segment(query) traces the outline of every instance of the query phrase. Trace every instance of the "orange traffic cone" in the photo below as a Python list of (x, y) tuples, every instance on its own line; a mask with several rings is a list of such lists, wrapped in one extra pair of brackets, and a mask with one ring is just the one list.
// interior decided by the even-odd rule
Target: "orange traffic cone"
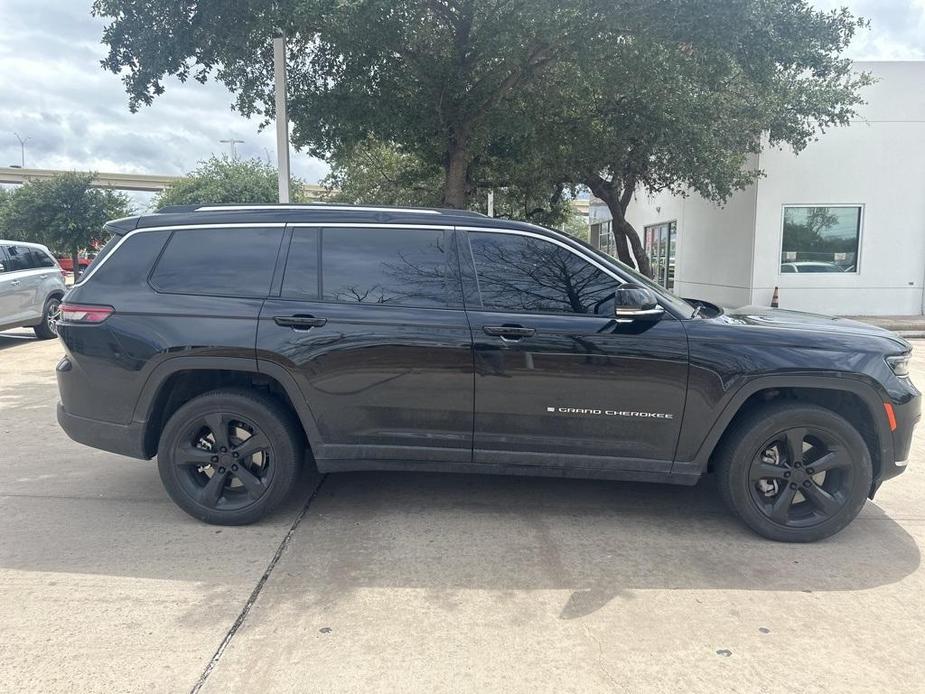
[(779, 288), (775, 285), (772, 297), (770, 306), (773, 308), (779, 308)]

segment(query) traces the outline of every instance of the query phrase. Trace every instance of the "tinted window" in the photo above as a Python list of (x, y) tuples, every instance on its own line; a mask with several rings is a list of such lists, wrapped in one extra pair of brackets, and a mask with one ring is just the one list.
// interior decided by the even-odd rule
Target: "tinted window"
[(34, 248), (30, 250), (30, 267), (40, 268), (55, 267), (55, 261), (46, 253), (40, 249)]
[(517, 312), (557, 312), (610, 315), (613, 309), (612, 302), (608, 302), (619, 282), (574, 253), (554, 243), (531, 237), (509, 234), (472, 232), (469, 236), (484, 309)]
[(6, 246), (6, 249), (9, 261), (8, 270), (13, 271), (30, 269), (32, 266), (30, 256), (29, 248), (22, 246)]
[(320, 296), (319, 277), (319, 257), (318, 252), (320, 233), (320, 229), (302, 229), (296, 228), (293, 232), (285, 272), (282, 289), (282, 296), (316, 299)]
[(282, 232), (279, 228), (222, 228), (179, 230), (172, 234), (151, 278), (152, 284), (161, 291), (174, 293), (265, 297), (269, 291)]
[(366, 229), (325, 229), (322, 234), (322, 293), (325, 300), (342, 302), (437, 307), (447, 305), (446, 272), (448, 251), (446, 234), (440, 230)]
[(0, 246), (0, 272), (5, 272), (9, 270), (9, 261), (6, 255), (5, 247)]

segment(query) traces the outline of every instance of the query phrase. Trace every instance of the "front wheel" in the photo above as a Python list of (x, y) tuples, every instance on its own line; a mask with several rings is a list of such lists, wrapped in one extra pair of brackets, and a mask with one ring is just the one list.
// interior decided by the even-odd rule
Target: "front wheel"
[(301, 433), (292, 414), (278, 402), (265, 394), (243, 390), (219, 390), (196, 397), (182, 406), (171, 417), (161, 433), (158, 452), (158, 467), (161, 479), (172, 500), (190, 515), (209, 523), (225, 525), (240, 525), (254, 522), (278, 506), (294, 487), (303, 452)]
[(871, 487), (872, 463), (866, 443), (856, 429), (840, 415), (818, 406), (791, 401), (767, 406), (753, 412), (736, 425), (719, 454), (717, 465), (720, 491), (727, 505), (750, 527), (758, 533), (773, 540), (795, 542), (815, 541), (835, 534), (849, 524), (861, 510)]

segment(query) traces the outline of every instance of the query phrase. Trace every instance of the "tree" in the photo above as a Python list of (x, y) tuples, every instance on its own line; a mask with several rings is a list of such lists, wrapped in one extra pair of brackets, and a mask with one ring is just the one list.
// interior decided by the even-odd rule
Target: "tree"
[(568, 104), (568, 108), (544, 110), (539, 139), (561, 143), (547, 152), (547, 168), (559, 168), (561, 178), (583, 183), (610, 208), (618, 255), (622, 261), (651, 276), (649, 262), (637, 232), (626, 219), (627, 210), (637, 192), (696, 193), (719, 204), (761, 176), (756, 155), (765, 147), (789, 146), (797, 153), (826, 128), (847, 124), (856, 114), (862, 88), (871, 83), (870, 75), (853, 73), (851, 63), (840, 56), (856, 30), (866, 24), (845, 11), (818, 12), (802, 0), (769, 3), (756, 0), (732, 0), (723, 3), (671, 2), (676, 15), (660, 27), (651, 27), (644, 37), (610, 26), (589, 42), (589, 51), (595, 55), (594, 69), (583, 69), (579, 75), (560, 72), (545, 85), (554, 92), (548, 104)]
[[(330, 192), (330, 199), (345, 203), (435, 207), (442, 205), (442, 170), (438, 165), (425, 163), (419, 156), (407, 152), (397, 145), (384, 143), (368, 138), (347, 150), (337, 153), (329, 160), (331, 171), (322, 182)], [(568, 199), (576, 193), (572, 187), (551, 184), (529, 161), (511, 162), (503, 166), (496, 160), (491, 166), (481, 165), (478, 174), (486, 178), (471, 182), (471, 192), (466, 206), (469, 210), (486, 212), (489, 191), (494, 193), (494, 210), (497, 217), (527, 220), (537, 224), (559, 227), (568, 223), (572, 215)]]
[(4, 234), (16, 239), (35, 241), (45, 244), (60, 254), (69, 253), (73, 261), (75, 280), (79, 275), (78, 255), (80, 251), (90, 247), (102, 240), (103, 225), (109, 220), (130, 215), (133, 209), (129, 198), (122, 193), (90, 187), (95, 174), (70, 172), (59, 174), (50, 179), (27, 182), (9, 195), (3, 216)]
[(869, 76), (853, 74), (842, 52), (863, 22), (845, 10), (818, 12), (805, 0), (564, 0), (252, 0), (94, 0), (94, 13), (111, 19), (102, 36), (110, 51), (103, 65), (123, 77), (133, 110), (163, 92), (165, 76), (205, 80), (213, 74), (236, 93), (236, 107), (245, 114), (273, 115), (271, 37), (281, 29), (289, 39), (290, 113), (294, 125), (293, 142), (316, 156), (348, 156), (368, 138), (392, 144), (438, 174), (442, 205), (463, 208), (489, 188), (514, 190), (560, 202), (571, 185), (587, 185), (611, 210), (620, 259), (650, 272), (639, 236), (625, 218), (636, 189), (696, 192), (720, 202), (761, 175), (751, 159), (765, 145), (787, 145), (798, 151), (821, 130), (851, 120)]
[[(214, 156), (200, 163), (195, 170), (157, 195), (153, 204), (157, 208), (173, 205), (186, 205), (236, 203), (245, 204), (274, 203), (278, 201), (278, 175), (275, 167), (258, 159), (241, 160)], [(299, 199), (302, 182), (293, 178), (291, 185), (293, 197)]]
[(535, 0), (529, 2), (493, 0), (243, 0), (229, 5), (225, 0), (152, 0), (143, 4), (128, 0), (94, 0), (94, 13), (111, 19), (102, 39), (110, 49), (103, 66), (123, 76), (133, 110), (163, 92), (166, 75), (205, 80), (213, 73), (237, 94), (236, 107), (243, 113), (273, 115), (271, 38), (281, 28), (289, 39), (290, 114), (294, 143), (321, 157), (348, 151), (369, 137), (395, 144), (441, 172), (441, 204), (464, 209), (472, 192), (473, 170), (485, 161), (495, 131), (506, 126), (509, 102), (528, 84), (541, 78), (549, 64), (571, 62), (597, 5), (608, 6), (598, 0)]

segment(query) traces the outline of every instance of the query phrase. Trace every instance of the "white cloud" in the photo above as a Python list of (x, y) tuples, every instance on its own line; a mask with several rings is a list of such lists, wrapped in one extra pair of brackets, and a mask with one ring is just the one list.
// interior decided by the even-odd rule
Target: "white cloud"
[[(238, 156), (275, 160), (275, 134), (272, 127), (259, 132), (258, 121), (244, 118), (229, 108), (234, 97), (221, 84), (168, 81), (166, 93), (134, 115), (128, 111), (128, 100), (119, 77), (102, 69), (99, 63), (106, 53), (100, 42), (104, 22), (90, 16), (88, 4), (71, 0), (3, 0), (0, 4), (0, 165), (20, 163), (20, 146), (12, 132), (31, 138), (25, 147), (27, 167), (178, 174), (187, 171), (212, 154), (228, 153), (228, 146), (218, 142), (231, 137), (245, 141), (237, 146)], [(312, 183), (328, 170), (324, 162), (292, 151), (292, 173)]]

